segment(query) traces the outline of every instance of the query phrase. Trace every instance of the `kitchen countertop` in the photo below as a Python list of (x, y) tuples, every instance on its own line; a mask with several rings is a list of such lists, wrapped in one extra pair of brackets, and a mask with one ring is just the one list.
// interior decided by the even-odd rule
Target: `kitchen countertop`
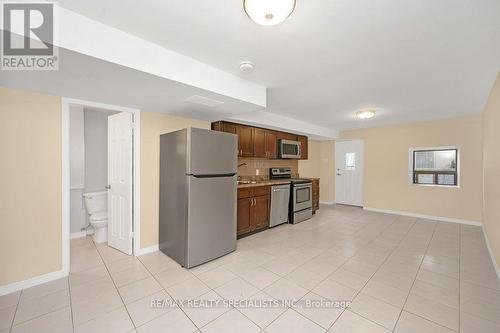
[(240, 184), (239, 183), (238, 188), (248, 188), (253, 187), (264, 186), (283, 185), (289, 184), (292, 182), (289, 180), (281, 180), (277, 179), (279, 180), (272, 180), (256, 181), (256, 183), (244, 184)]

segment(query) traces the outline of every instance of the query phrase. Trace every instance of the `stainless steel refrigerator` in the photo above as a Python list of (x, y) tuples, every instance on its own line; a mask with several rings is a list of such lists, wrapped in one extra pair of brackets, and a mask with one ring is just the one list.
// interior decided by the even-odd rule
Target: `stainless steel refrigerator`
[(237, 135), (197, 128), (188, 128), (160, 136), (160, 183), (159, 218), (159, 249), (186, 268), (193, 267), (230, 253), (236, 249), (237, 157)]

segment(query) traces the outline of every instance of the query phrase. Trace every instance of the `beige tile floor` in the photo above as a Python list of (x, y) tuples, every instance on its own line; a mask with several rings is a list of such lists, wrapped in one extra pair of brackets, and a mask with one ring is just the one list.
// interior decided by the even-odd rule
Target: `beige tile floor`
[[(137, 257), (129, 257), (105, 245), (95, 245), (90, 238), (71, 240), (71, 273), (69, 277), (0, 297), (0, 333), (11, 332), (63, 333), (70, 332), (268, 332), (399, 332), (500, 332), (500, 287), (490, 260), (480, 227), (455, 224), (369, 212), (356, 208), (341, 206), (324, 206), (313, 219), (297, 225), (285, 225), (239, 240), (237, 252), (190, 270), (184, 269), (160, 252)], [(195, 307), (180, 303), (171, 307), (151, 307), (151, 300), (185, 300), (302, 300), (289, 306), (268, 308), (249, 307), (242, 304), (222, 304), (216, 307)], [(349, 307), (309, 307), (307, 303), (330, 300), (352, 301)]]

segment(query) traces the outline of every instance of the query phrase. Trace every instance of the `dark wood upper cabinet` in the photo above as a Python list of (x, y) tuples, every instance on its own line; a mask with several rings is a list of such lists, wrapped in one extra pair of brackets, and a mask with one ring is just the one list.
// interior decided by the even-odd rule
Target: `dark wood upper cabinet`
[(278, 156), (278, 151), (277, 136), (275, 132), (271, 131), (267, 131), (266, 134), (266, 151), (268, 152), (268, 156), (267, 157), (271, 159), (276, 159)]
[(308, 159), (308, 138), (305, 136), (300, 136), (290, 133), (261, 128), (223, 121), (212, 122), (212, 130), (228, 132), (238, 135), (238, 156), (247, 157), (253, 157), (273, 159), (278, 159), (278, 141), (282, 139), (284, 140), (299, 141), (301, 142), (302, 154), (301, 159)]
[(223, 126), (223, 131), (229, 133), (236, 134), (237, 136), (238, 132), (238, 125), (230, 123), (224, 123)]
[(254, 153), (253, 157), (258, 157), (267, 158), (268, 153), (266, 145), (266, 137), (267, 131), (263, 129), (259, 128), (254, 128), (254, 149), (253, 153)]
[(297, 136), (294, 134), (283, 132), (277, 132), (277, 139), (279, 140), (283, 139), (284, 140), (288, 140), (295, 141), (297, 140)]
[(301, 144), (301, 159), (303, 160), (307, 160), (308, 158), (308, 137), (306, 136), (297, 136), (297, 142), (298, 140)]
[(237, 125), (238, 144), (240, 152), (240, 156), (247, 157), (254, 157), (254, 128), (249, 126), (241, 125)]
[(277, 137), (274, 131), (267, 130), (259, 128), (254, 128), (254, 157), (259, 157), (263, 158), (276, 159), (277, 157)]

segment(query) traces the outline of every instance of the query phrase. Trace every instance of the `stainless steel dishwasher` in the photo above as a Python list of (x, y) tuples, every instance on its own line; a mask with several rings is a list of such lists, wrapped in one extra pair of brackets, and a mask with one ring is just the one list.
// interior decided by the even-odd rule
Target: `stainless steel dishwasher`
[(271, 187), (271, 202), (270, 223), (270, 227), (289, 222), (289, 205), (290, 189), (290, 185), (288, 184), (286, 185), (277, 185)]

